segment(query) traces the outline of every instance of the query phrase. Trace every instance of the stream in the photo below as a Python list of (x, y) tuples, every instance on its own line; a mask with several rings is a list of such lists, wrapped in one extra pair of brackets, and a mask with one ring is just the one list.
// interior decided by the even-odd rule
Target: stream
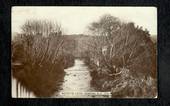
[(85, 64), (83, 61), (84, 60), (76, 59), (75, 62), (74, 66), (71, 67), (64, 70), (66, 73), (65, 78), (64, 76), (64, 81), (61, 86), (59, 91), (55, 93), (55, 98), (102, 98), (106, 97), (107, 98), (111, 97), (110, 93), (108, 92), (101, 92), (94, 89), (90, 83), (91, 82), (91, 78), (89, 70), (90, 70)]

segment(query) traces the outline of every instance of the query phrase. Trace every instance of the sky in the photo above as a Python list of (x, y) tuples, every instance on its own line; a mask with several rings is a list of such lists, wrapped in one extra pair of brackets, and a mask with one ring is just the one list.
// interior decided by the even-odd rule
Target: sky
[(113, 6), (107, 7), (97, 6), (99, 7), (85, 6), (82, 7), (78, 6), (16, 6), (12, 7), (12, 33), (17, 32), (21, 32), (21, 28), (20, 28), (24, 23), (26, 20), (33, 19), (40, 19), (44, 20), (45, 19), (50, 20), (54, 22), (58, 22), (61, 26), (63, 29), (65, 34), (86, 34), (87, 32), (87, 27), (91, 22), (99, 20), (102, 15), (106, 14), (110, 14), (120, 19), (125, 22), (134, 22), (135, 24), (143, 27), (143, 29), (148, 29), (151, 35), (157, 35), (157, 8), (155, 7), (117, 7)]

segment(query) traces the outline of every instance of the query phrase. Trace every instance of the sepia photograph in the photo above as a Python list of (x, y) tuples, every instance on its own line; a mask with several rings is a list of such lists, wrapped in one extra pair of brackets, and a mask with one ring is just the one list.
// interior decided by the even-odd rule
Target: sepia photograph
[(12, 98), (114, 98), (143, 98), (141, 99), (150, 98), (158, 98), (157, 59), (157, 7), (119, 6), (13, 6), (11, 12), (11, 92)]

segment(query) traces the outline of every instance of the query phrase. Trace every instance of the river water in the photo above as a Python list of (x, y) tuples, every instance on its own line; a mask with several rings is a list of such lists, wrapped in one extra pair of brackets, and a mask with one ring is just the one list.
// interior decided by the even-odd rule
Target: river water
[(76, 59), (75, 62), (74, 66), (67, 69), (65, 69), (66, 74), (64, 78), (64, 81), (60, 88), (60, 89), (55, 95), (56, 98), (102, 98), (106, 97), (107, 98), (111, 96), (109, 92), (100, 92), (94, 89), (90, 83), (91, 82), (91, 78), (89, 70), (90, 70), (85, 64), (83, 61), (84, 60)]

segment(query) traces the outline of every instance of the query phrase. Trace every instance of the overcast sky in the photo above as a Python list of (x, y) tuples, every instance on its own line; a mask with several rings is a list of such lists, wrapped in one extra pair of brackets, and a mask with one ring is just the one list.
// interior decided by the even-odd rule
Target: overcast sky
[(92, 22), (98, 20), (102, 15), (106, 14), (110, 14), (121, 19), (126, 22), (128, 21), (134, 22), (136, 26), (137, 25), (141, 26), (145, 29), (146, 27), (152, 35), (157, 35), (157, 9), (154, 7), (78, 7), (66, 6), (44, 7), (40, 6), (36, 7), (30, 6), (16, 6), (12, 8), (12, 32), (21, 32), (21, 28), (20, 30), (21, 25), (23, 25), (26, 20), (31, 19), (47, 19), (49, 20), (56, 21), (61, 24), (62, 28), (64, 28), (64, 32), (67, 34), (79, 34), (86, 33), (87, 26)]

